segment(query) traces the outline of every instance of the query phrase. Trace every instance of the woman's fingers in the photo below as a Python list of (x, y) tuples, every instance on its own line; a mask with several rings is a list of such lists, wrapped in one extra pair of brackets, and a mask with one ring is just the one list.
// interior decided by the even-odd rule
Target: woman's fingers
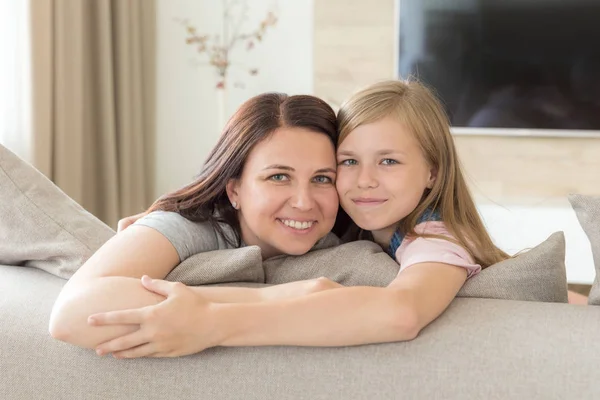
[(94, 314), (88, 318), (88, 324), (95, 326), (126, 324), (142, 324), (146, 318), (146, 307), (142, 308), (116, 311)]
[(113, 354), (114, 357), (119, 359), (124, 358), (129, 358), (150, 357), (163, 357), (165, 356), (155, 352), (154, 345), (151, 343), (147, 343), (134, 348), (114, 353)]
[(141, 346), (148, 345), (150, 340), (142, 330), (139, 330), (129, 334), (101, 344), (95, 348), (98, 355), (103, 355), (111, 353), (116, 356), (120, 353), (125, 353)]
[(171, 282), (159, 279), (153, 279), (144, 274), (141, 280), (144, 287), (148, 290), (161, 295), (168, 297), (173, 294), (177, 287), (183, 285), (176, 282)]

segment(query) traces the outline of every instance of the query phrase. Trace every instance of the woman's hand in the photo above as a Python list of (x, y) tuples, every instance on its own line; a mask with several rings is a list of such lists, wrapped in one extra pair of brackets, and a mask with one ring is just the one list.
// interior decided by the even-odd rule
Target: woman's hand
[(121, 219), (118, 222), (118, 227), (117, 232), (121, 232), (122, 231), (128, 227), (147, 214), (148, 213), (144, 212), (138, 214)]
[(321, 277), (319, 278), (293, 282), (267, 287), (261, 290), (263, 299), (268, 301), (273, 300), (287, 299), (292, 298), (299, 297), (332, 289), (344, 287), (344, 286), (325, 277)]
[(88, 322), (92, 325), (97, 326), (130, 324), (139, 325), (140, 329), (134, 332), (99, 345), (96, 349), (97, 354), (102, 355), (111, 353), (117, 358), (158, 357), (171, 357), (187, 355), (199, 352), (207, 348), (218, 345), (218, 331), (211, 310), (212, 303), (208, 302), (204, 297), (183, 284), (157, 280), (145, 276), (141, 278), (143, 286), (148, 290), (166, 297), (164, 301), (156, 305), (135, 309), (102, 313), (90, 316)]

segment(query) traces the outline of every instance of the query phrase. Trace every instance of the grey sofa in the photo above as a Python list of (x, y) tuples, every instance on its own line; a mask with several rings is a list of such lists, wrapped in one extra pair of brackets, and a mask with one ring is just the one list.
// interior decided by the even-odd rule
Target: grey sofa
[[(594, 365), (600, 357), (600, 280), (595, 281), (588, 306), (567, 305), (563, 234), (557, 233), (531, 251), (489, 267), (467, 282), (447, 311), (410, 342), (339, 348), (268, 347), (260, 348), (213, 348), (196, 355), (172, 359), (117, 360), (53, 340), (48, 333), (49, 317), (54, 301), (66, 281), (87, 258), (115, 232), (79, 206), (31, 166), (0, 145), (0, 400), (61, 399), (494, 399), (595, 399), (600, 397), (600, 375)], [(172, 272), (173, 279), (189, 284), (239, 282), (260, 285), (326, 276), (345, 285), (386, 285), (397, 273), (399, 266), (371, 242), (358, 242), (314, 251), (302, 257), (275, 258), (263, 264), (258, 249), (251, 247), (192, 256)], [(592, 246), (597, 270), (600, 265), (600, 198), (578, 196), (570, 199)]]
[(8, 400), (51, 399), (430, 399), (592, 399), (600, 397), (600, 371), (594, 367), (600, 356), (600, 307), (476, 298), (457, 298), (445, 313), (410, 342), (339, 348), (269, 347), (259, 348), (214, 348), (196, 355), (172, 359), (117, 360), (111, 357), (98, 357), (94, 352), (55, 341), (48, 333), (48, 320), (54, 300), (66, 281), (38, 269), (0, 265), (0, 398)]

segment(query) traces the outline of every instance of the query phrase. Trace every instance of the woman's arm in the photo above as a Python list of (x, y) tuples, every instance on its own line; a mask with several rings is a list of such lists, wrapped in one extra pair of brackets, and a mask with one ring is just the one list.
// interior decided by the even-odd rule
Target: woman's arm
[[(102, 354), (113, 353), (120, 357), (162, 356), (178, 356), (194, 353), (211, 346), (251, 346), (272, 345), (341, 346), (409, 340), (417, 336), (420, 330), (442, 313), (454, 298), (466, 280), (467, 273), (464, 269), (445, 264), (433, 263), (422, 263), (406, 269), (386, 288), (364, 287), (351, 287), (325, 291), (297, 298), (250, 304), (216, 304), (208, 301), (184, 286), (162, 281), (155, 281), (153, 291), (167, 297), (166, 301), (155, 307), (104, 314), (94, 316), (94, 323), (100, 325), (131, 323), (140, 324), (141, 330), (100, 345), (98, 349)], [(193, 316), (188, 321), (184, 321), (183, 315)]]
[(90, 327), (87, 323), (88, 316), (96, 312), (119, 310), (156, 304), (165, 297), (147, 291), (140, 283), (139, 278), (145, 274), (162, 280), (175, 266), (179, 261), (178, 255), (172, 244), (161, 234), (152, 228), (141, 226), (133, 226), (110, 239), (80, 268), (66, 284), (57, 298), (51, 313), (49, 331), (54, 338), (83, 347), (91, 347), (110, 339), (138, 329), (138, 326)]
[[(143, 226), (132, 226), (112, 238), (89, 259), (74, 275), (67, 283), (59, 295), (52, 310), (49, 329), (52, 336), (57, 339), (86, 348), (94, 348), (99, 344), (138, 330), (139, 324), (125, 324), (99, 327), (89, 325), (87, 319), (92, 314), (103, 312), (145, 307), (161, 302), (165, 297), (147, 290), (140, 282), (142, 274), (161, 280), (179, 263), (179, 256), (170, 241), (156, 230)], [(298, 296), (340, 286), (326, 279), (321, 279), (297, 282), (260, 289), (233, 287), (205, 287), (191, 288), (211, 301), (217, 303), (254, 302)]]

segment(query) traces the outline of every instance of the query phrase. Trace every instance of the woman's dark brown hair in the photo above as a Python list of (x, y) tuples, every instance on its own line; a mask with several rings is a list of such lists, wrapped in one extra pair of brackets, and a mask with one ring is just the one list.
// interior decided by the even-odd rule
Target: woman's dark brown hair
[[(290, 96), (278, 93), (266, 93), (250, 99), (244, 103), (230, 119), (217, 143), (208, 156), (200, 174), (193, 182), (180, 189), (159, 198), (147, 211), (150, 212), (159, 210), (176, 212), (189, 220), (197, 222), (209, 221), (223, 238), (235, 246), (239, 246), (241, 242), (240, 226), (236, 210), (231, 206), (226, 191), (226, 185), (232, 179), (240, 178), (246, 161), (254, 146), (267, 138), (278, 128), (303, 128), (327, 135), (334, 146), (337, 141), (337, 128), (336, 115), (330, 106), (322, 100), (313, 96), (303, 95)], [(233, 240), (226, 235), (218, 223), (225, 223), (233, 228), (236, 236)]]

